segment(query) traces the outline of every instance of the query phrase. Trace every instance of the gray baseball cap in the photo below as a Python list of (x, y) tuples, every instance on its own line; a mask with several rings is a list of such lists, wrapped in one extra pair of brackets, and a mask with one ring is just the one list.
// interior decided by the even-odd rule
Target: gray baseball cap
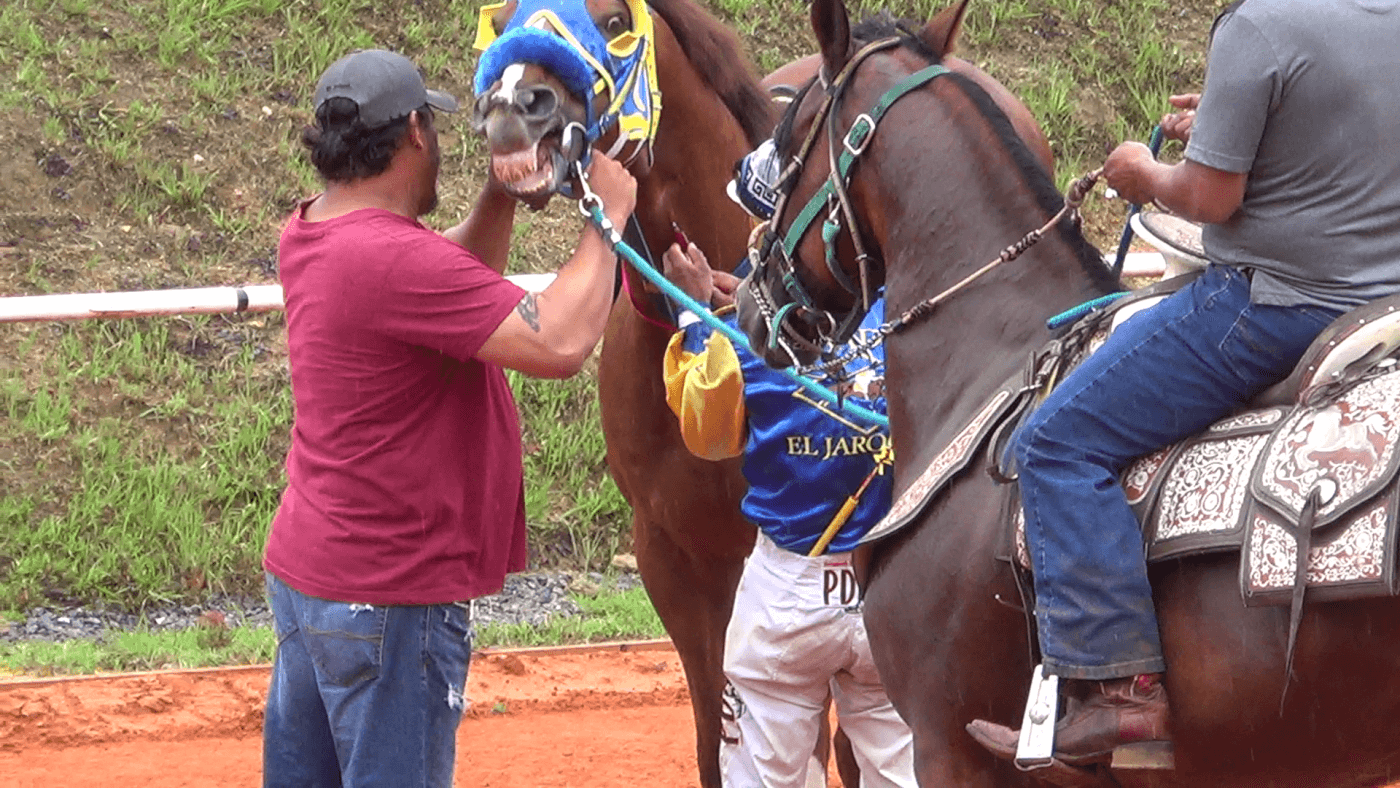
[(366, 126), (376, 127), (405, 116), (425, 105), (447, 112), (456, 112), (460, 105), (454, 97), (444, 92), (427, 89), (416, 67), (409, 59), (396, 53), (377, 49), (356, 51), (339, 59), (324, 72), (317, 84), (313, 104), (318, 110), (326, 100), (339, 97), (352, 100), (359, 106), (359, 118)]

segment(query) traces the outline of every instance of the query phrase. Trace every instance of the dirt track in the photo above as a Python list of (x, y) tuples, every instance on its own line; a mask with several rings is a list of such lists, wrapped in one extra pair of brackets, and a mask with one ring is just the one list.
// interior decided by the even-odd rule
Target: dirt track
[[(468, 687), (472, 705), (458, 733), (457, 786), (608, 788), (621, 785), (690, 786), (695, 784), (693, 729), (683, 675), (675, 652), (667, 649), (559, 654), (484, 655), (473, 660)], [(0, 787), (25, 788), (60, 786), (103, 786), (109, 788), (197, 786), (204, 788), (257, 785), (261, 772), (261, 716), (269, 676), (266, 667), (199, 672), (178, 672), (38, 682), (0, 681)]]

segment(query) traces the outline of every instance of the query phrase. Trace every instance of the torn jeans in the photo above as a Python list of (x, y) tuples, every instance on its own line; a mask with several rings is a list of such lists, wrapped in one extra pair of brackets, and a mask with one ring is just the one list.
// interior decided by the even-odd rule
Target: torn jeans
[(414, 606), (383, 606), (330, 601), (304, 595), (269, 573), (266, 586), (278, 640), (264, 723), (264, 787), (279, 788), (402, 786), (445, 788), (452, 785), (456, 731), (465, 707), (465, 686), (471, 650), (470, 613), (466, 603)]

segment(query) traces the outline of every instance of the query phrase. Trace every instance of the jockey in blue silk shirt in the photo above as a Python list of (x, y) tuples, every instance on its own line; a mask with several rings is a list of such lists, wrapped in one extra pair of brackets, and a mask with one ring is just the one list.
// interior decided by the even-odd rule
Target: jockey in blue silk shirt
[[(736, 349), (725, 335), (712, 330), (691, 313), (681, 314), (682, 330), (673, 336), (664, 360), (668, 403), (679, 418), (685, 445), (696, 455), (715, 461), (743, 455), (743, 473), (750, 486), (742, 501), (742, 513), (781, 549), (808, 555), (845, 502), (875, 472), (848, 519), (830, 539), (827, 551), (849, 552), (891, 506), (892, 479), (886, 468), (893, 456), (885, 428), (863, 424), (813, 396), (748, 351)], [(845, 382), (823, 381), (840, 389), (857, 404), (883, 414), (883, 346), (877, 345), (847, 364)], [(857, 342), (874, 333), (884, 317), (884, 301), (878, 299), (852, 340)], [(729, 309), (720, 315), (732, 325), (735, 313)]]
[[(802, 788), (815, 767), (813, 756), (827, 702), (833, 701), (866, 786), (914, 787), (911, 732), (887, 698), (871, 657), (850, 552), (891, 507), (893, 451), (886, 428), (861, 423), (812, 395), (688, 311), (682, 312), (663, 361), (667, 398), (689, 451), (711, 461), (743, 456), (743, 474), (749, 486), (741, 505), (742, 514), (759, 529), (757, 544), (745, 564), (726, 635), (720, 766), (726, 788)], [(699, 249), (675, 244), (663, 256), (667, 276), (696, 301), (726, 303), (738, 279), (712, 270)], [(871, 411), (885, 413), (883, 345), (876, 341), (846, 362), (841, 374), (818, 379)], [(778, 167), (769, 142), (741, 161), (729, 194), (756, 217), (770, 217)], [(884, 300), (878, 299), (842, 353), (873, 337), (884, 318)], [(720, 309), (721, 318), (733, 325), (733, 309)]]

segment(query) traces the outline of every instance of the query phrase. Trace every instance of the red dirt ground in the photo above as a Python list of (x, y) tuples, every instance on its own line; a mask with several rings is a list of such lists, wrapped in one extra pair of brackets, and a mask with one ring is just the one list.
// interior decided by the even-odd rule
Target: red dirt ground
[[(472, 663), (468, 687), (472, 705), (459, 728), (456, 785), (460, 788), (614, 788), (621, 785), (678, 788), (696, 786), (693, 726), (683, 674), (676, 653), (667, 644), (622, 650), (615, 646), (584, 652), (566, 649), (479, 654)], [(259, 783), (261, 775), (261, 723), (269, 672), (265, 666), (204, 671), (183, 671), (58, 679), (0, 678), (0, 785), (4, 788), (65, 788), (72, 786), (115, 788), (245, 788)], [(841, 785), (833, 773), (830, 786)]]
[[(621, 651), (614, 648), (586, 653), (519, 653), (478, 655), (470, 669), (468, 693), (472, 704), (458, 732), (457, 786), (608, 788), (622, 785), (695, 786), (694, 732), (684, 680), (676, 653), (668, 648)], [(80, 678), (76, 680), (0, 680), (0, 785), (9, 788), (49, 788), (57, 786), (246, 788), (259, 782), (261, 771), (261, 722), (269, 671), (262, 667)]]

